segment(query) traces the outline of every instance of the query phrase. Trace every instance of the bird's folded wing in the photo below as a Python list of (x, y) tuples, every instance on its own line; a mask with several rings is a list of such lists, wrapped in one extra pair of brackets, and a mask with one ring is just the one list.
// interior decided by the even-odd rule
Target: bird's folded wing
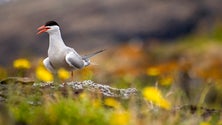
[(101, 49), (103, 50), (100, 50), (90, 54), (82, 56), (82, 59), (85, 60), (86, 60), (104, 51), (105, 51), (105, 49)]
[(70, 67), (76, 68), (80, 69), (84, 67), (84, 63), (81, 57), (82, 56), (80, 56), (77, 54), (73, 52), (68, 52), (70, 53), (66, 54), (65, 60)]

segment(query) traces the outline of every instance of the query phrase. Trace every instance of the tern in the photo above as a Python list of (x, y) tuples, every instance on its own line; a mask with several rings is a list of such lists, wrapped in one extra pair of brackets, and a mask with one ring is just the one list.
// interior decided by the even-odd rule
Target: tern
[(49, 70), (51, 73), (56, 74), (58, 70), (58, 69), (63, 68), (73, 73), (72, 71), (79, 69), (81, 69), (89, 65), (90, 65), (90, 58), (94, 56), (99, 53), (103, 52), (105, 50), (100, 50), (90, 54), (82, 56), (77, 53), (73, 48), (66, 46), (63, 40), (61, 35), (60, 28), (57, 22), (53, 21), (49, 21), (45, 23), (47, 24), (41, 26), (37, 29), (39, 34), (46, 32), (49, 34), (49, 40), (48, 57), (43, 60), (43, 63), (47, 70)]

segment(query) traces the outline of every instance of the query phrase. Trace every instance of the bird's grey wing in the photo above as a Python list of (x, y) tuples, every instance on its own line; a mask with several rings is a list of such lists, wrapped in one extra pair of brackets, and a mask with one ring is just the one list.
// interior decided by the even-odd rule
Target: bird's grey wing
[(105, 51), (105, 49), (101, 49), (103, 50), (100, 50), (90, 54), (82, 56), (83, 61), (84, 60), (87, 60), (92, 57), (104, 51)]
[(84, 63), (81, 56), (79, 55), (74, 51), (71, 51), (67, 53), (65, 57), (65, 60), (67, 64), (71, 67), (80, 69), (84, 67)]
[(43, 62), (43, 63), (46, 68), (46, 69), (52, 73), (56, 73), (56, 70), (53, 66), (49, 59), (49, 57), (48, 57), (44, 59)]

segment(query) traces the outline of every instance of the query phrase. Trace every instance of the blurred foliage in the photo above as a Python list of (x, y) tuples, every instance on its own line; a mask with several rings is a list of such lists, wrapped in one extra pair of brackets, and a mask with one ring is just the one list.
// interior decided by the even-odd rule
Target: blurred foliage
[[(218, 25), (211, 33), (195, 33), (184, 38), (180, 38), (173, 42), (161, 43), (157, 40), (151, 40), (147, 43), (136, 40), (131, 41), (127, 44), (118, 46), (92, 59), (92, 61), (100, 65), (92, 65), (80, 70), (74, 71), (74, 78), (71, 78), (70, 73), (64, 69), (60, 69), (57, 77), (63, 82), (73, 80), (80, 81), (89, 79), (113, 86), (122, 88), (131, 87), (135, 87), (140, 90), (142, 98), (138, 100), (136, 97), (124, 100), (113, 98), (106, 98), (84, 92), (78, 96), (69, 95), (64, 97), (59, 92), (51, 95), (45, 93), (33, 92), (33, 94), (28, 96), (20, 95), (20, 91), (29, 91), (17, 85), (13, 87), (13, 81), (11, 90), (8, 94), (8, 100), (0, 108), (0, 123), (7, 122), (3, 119), (9, 119), (7, 124), (28, 124), (33, 125), (37, 124), (48, 125), (52, 125), (56, 124), (61, 125), (75, 124), (80, 125), (129, 125), (133, 124), (144, 125), (148, 123), (157, 125), (168, 124), (186, 125), (195, 124), (206, 125), (221, 124), (222, 122), (220, 113), (203, 117), (199, 110), (195, 114), (182, 110), (178, 111), (177, 106), (190, 105), (212, 108), (216, 110), (221, 109), (222, 99), (222, 55), (220, 54), (222, 49), (222, 26)], [(0, 80), (12, 75), (27, 77), (32, 78), (37, 82), (47, 82), (55, 80), (56, 75), (53, 75), (46, 70), (41, 61), (39, 62), (34, 59), (29, 62), (28, 59), (22, 59), (28, 61), (20, 61), (17, 65), (13, 64), (12, 68), (6, 68), (0, 67)]]
[(1, 67), (0, 68), (0, 80), (5, 78), (9, 75), (6, 74), (8, 74), (6, 69), (5, 69)]

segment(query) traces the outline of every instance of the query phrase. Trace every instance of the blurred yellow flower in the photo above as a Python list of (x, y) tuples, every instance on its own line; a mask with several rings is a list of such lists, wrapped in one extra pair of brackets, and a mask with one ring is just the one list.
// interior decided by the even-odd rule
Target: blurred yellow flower
[(116, 110), (116, 112), (115, 110), (111, 116), (111, 122), (110, 120), (111, 125), (128, 125), (130, 120), (130, 113), (125, 111), (120, 110)]
[(120, 103), (116, 100), (112, 98), (107, 98), (104, 100), (104, 104), (107, 106), (109, 106), (115, 108), (120, 108), (121, 107)]
[(93, 99), (92, 102), (92, 106), (98, 108), (102, 107), (101, 106), (101, 99)]
[(168, 86), (172, 84), (173, 80), (173, 78), (171, 77), (165, 77), (160, 79), (160, 84), (164, 86)]
[(206, 122), (204, 121), (199, 124), (201, 125), (212, 125), (208, 122)]
[(80, 99), (84, 99), (89, 98), (87, 94), (88, 93), (83, 92), (79, 95)]
[(157, 76), (168, 73), (174, 72), (178, 67), (178, 66), (177, 62), (171, 61), (172, 62), (167, 62), (157, 65), (149, 67), (148, 67), (146, 71), (147, 75), (152, 76)]
[(87, 101), (85, 100), (90, 101), (90, 103), (93, 107), (100, 108), (102, 107), (100, 107), (101, 105), (101, 99), (96, 98), (92, 98), (90, 94), (85, 92), (81, 92), (79, 96), (80, 99), (85, 101)]
[(31, 68), (31, 64), (30, 64), (29, 60), (28, 60), (24, 58), (19, 58), (21, 59), (17, 59), (13, 62), (13, 66), (14, 68), (23, 69), (27, 69)]
[(160, 90), (154, 87), (147, 87), (145, 88), (144, 88), (142, 92), (144, 97), (145, 97), (146, 100), (151, 101), (156, 105), (161, 107), (162, 108), (169, 110), (171, 107), (170, 101), (169, 103), (166, 99), (163, 98), (163, 97)]
[(147, 75), (152, 76), (156, 76), (160, 75), (161, 72), (160, 71), (158, 67), (149, 67), (151, 68), (147, 68)]
[(218, 125), (222, 125), (222, 120), (219, 120), (217, 124)]
[(62, 68), (58, 70), (58, 77), (63, 80), (69, 79), (70, 77), (70, 72)]
[(44, 69), (46, 68), (42, 66), (38, 66), (36, 70), (36, 75), (37, 79), (38, 79), (45, 82), (53, 81), (53, 75), (46, 69)]

